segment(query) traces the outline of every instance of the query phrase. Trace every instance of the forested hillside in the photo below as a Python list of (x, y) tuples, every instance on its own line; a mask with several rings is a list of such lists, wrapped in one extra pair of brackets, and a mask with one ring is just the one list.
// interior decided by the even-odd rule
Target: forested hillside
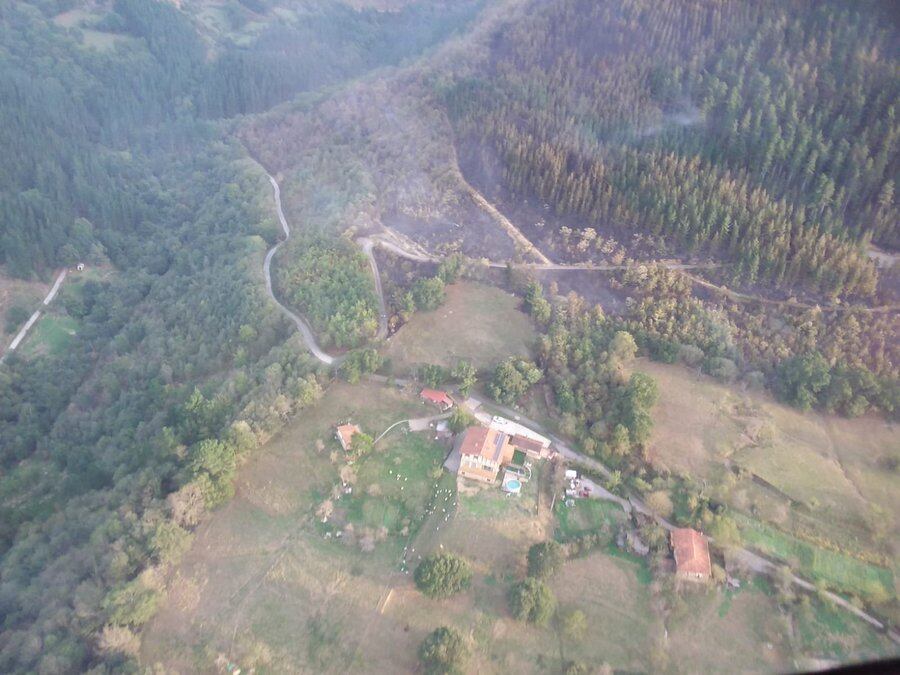
[(709, 254), (729, 262), (725, 278), (805, 289), (831, 297), (872, 297), (878, 278), (865, 250), (869, 240), (891, 247), (900, 243), (894, 181), (900, 167), (898, 106), (900, 63), (897, 59), (898, 32), (888, 3), (752, 3), (561, 0), (535, 4), (527, 15), (494, 34), (487, 63), (438, 86), (457, 131), (461, 161), (471, 178), (491, 190), (500, 185), (515, 198), (535, 198), (582, 229), (593, 228), (626, 241), (636, 233), (654, 238), (659, 252)]
[[(423, 49), (468, 18), (478, 3), (421, 3), (402, 12), (353, 11), (343, 4), (291, 3), (295, 11), (308, 7), (312, 18), (269, 28), (273, 34), (211, 37), (193, 14), (158, 0), (98, 2), (39, 0), (0, 3), (0, 261), (8, 273), (28, 278), (80, 260), (110, 259), (118, 272), (102, 283), (88, 281), (57, 299), (78, 326), (66, 350), (59, 354), (8, 356), (0, 369), (0, 672), (126, 671), (137, 644), (136, 629), (152, 615), (163, 587), (163, 569), (183, 551), (203, 511), (228, 499), (238, 462), (295, 411), (315, 401), (330, 378), (292, 337), (292, 329), (266, 297), (261, 270), (265, 250), (278, 234), (269, 185), (261, 168), (227, 134), (227, 116), (263, 109), (303, 89), (338, 80)], [(431, 30), (408, 35), (424, 23)]]
[[(101, 244), (115, 263), (123, 253), (122, 232), (138, 233), (145, 216), (135, 194), (131, 153), (146, 141), (146, 127), (167, 124), (174, 128), (195, 117), (214, 119), (267, 109), (297, 93), (357, 75), (374, 66), (399, 62), (452, 32), (472, 16), (480, 2), (418, 3), (399, 12), (355, 11), (340, 3), (328, 6), (312, 1), (293, 4), (294, 20), (267, 23), (260, 33), (216, 35), (217, 43), (203, 38), (189, 16), (168, 3), (151, 0), (116, 0), (106, 3), (47, 0), (3, 3), (0, 7), (0, 42), (5, 48), (0, 65), (0, 144), (6, 151), (0, 161), (0, 259), (13, 276), (46, 275), (50, 269), (88, 257)], [(52, 20), (62, 12), (85, 6), (98, 11), (85, 23), (109, 36), (129, 38), (111, 50), (90, 47), (80, 26), (65, 28)], [(174, 131), (169, 146), (176, 149), (180, 141)], [(264, 2), (258, 10), (284, 3)], [(246, 22), (255, 15), (247, 9)]]

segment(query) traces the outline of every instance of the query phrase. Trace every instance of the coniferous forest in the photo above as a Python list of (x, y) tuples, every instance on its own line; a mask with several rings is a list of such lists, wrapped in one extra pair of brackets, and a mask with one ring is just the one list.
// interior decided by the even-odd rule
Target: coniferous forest
[(833, 298), (869, 298), (876, 292), (877, 274), (865, 251), (870, 242), (896, 247), (900, 234), (893, 186), (900, 166), (896, 27), (889, 3), (746, 3), (564, 0), (545, 4), (493, 37), (486, 69), (438, 85), (457, 132), (462, 162), (474, 176), (493, 173), (512, 195), (545, 203), (559, 216), (570, 216), (584, 228), (596, 228), (625, 240), (635, 233), (660, 238), (674, 252), (713, 256), (730, 263), (727, 277), (739, 282), (795, 287)]

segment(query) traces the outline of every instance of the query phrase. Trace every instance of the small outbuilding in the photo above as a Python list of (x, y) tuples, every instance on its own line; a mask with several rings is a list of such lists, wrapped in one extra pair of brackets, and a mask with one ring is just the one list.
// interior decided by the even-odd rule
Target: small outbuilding
[(346, 424), (336, 427), (336, 437), (345, 452), (349, 451), (351, 447), (351, 443), (353, 438), (356, 434), (361, 432), (361, 430), (356, 424)]
[(711, 563), (707, 539), (699, 532), (690, 528), (677, 528), (671, 531), (671, 544), (674, 555), (677, 577), (697, 581), (707, 581), (711, 575)]
[(421, 390), (420, 397), (426, 402), (437, 405), (443, 412), (453, 407), (454, 402), (451, 396), (443, 391), (426, 388)]

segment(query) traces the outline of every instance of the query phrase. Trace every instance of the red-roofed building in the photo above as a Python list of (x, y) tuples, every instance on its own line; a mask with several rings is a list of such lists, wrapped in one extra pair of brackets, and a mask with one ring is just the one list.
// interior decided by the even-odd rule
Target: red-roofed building
[(472, 427), (459, 437), (458, 448), (460, 455), (459, 475), (465, 478), (470, 478), (490, 483), (495, 481), (502, 466), (509, 463), (512, 459), (515, 449), (509, 442), (509, 437), (504, 433), (491, 428), (477, 427)]
[(420, 397), (427, 402), (435, 404), (443, 411), (450, 409), (454, 404), (453, 399), (445, 392), (433, 389), (425, 388), (420, 393)]
[(355, 424), (345, 424), (337, 427), (336, 432), (336, 437), (340, 443), (345, 452), (350, 450), (353, 437), (362, 430)]
[(671, 544), (674, 554), (676, 569), (676, 576), (691, 580), (706, 581), (711, 577), (711, 564), (708, 543), (705, 537), (699, 532), (690, 528), (676, 528), (671, 533)]

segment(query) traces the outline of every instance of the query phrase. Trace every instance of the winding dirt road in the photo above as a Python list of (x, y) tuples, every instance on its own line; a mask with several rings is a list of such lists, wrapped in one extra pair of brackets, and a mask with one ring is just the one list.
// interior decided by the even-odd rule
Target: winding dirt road
[(330, 366), (337, 366), (344, 360), (345, 356), (332, 356), (325, 352), (318, 344), (309, 324), (303, 318), (281, 303), (274, 293), (271, 272), (271, 263), (274, 256), (283, 243), (290, 239), (290, 228), (286, 220), (282, 207), (279, 184), (272, 175), (267, 174), (273, 189), (274, 200), (278, 218), (285, 235), (284, 239), (275, 244), (267, 253), (264, 263), (263, 271), (265, 278), (267, 291), (271, 299), (279, 306), (283, 313), (295, 323), (309, 351), (321, 362)]
[[(356, 242), (369, 260), (379, 306), (378, 330), (375, 339), (382, 340), (388, 337), (387, 307), (377, 262), (374, 253), (374, 247), (379, 246), (403, 258), (417, 262), (430, 263), (439, 263), (443, 258), (420, 250), (414, 251), (397, 236), (391, 237), (392, 231), (358, 238)], [(279, 301), (273, 291), (271, 275), (271, 262), (279, 247), (290, 238), (290, 229), (283, 212), (279, 185), (273, 176), (267, 174), (273, 189), (274, 201), (279, 221), (286, 237), (271, 248), (265, 257), (264, 272), (269, 296), (296, 325), (309, 351), (324, 364), (331, 366), (339, 365), (346, 357), (330, 355), (319, 346), (308, 322)], [(718, 267), (716, 263), (687, 264), (669, 261), (656, 261), (668, 269), (683, 273), (694, 283), (724, 294), (734, 300), (742, 302), (759, 302), (767, 304), (805, 308), (814, 306), (794, 301), (775, 300), (741, 293), (716, 285), (687, 272), (696, 269)], [(515, 263), (516, 268), (540, 271), (616, 271), (654, 263), (610, 264), (571, 264), (553, 263), (536, 248), (531, 252), (545, 262)], [(849, 311), (857, 309), (873, 313), (898, 310), (897, 304), (880, 307), (863, 308), (834, 306), (821, 308), (826, 311)], [(488, 260), (486, 264), (491, 268), (506, 268), (509, 263)]]

